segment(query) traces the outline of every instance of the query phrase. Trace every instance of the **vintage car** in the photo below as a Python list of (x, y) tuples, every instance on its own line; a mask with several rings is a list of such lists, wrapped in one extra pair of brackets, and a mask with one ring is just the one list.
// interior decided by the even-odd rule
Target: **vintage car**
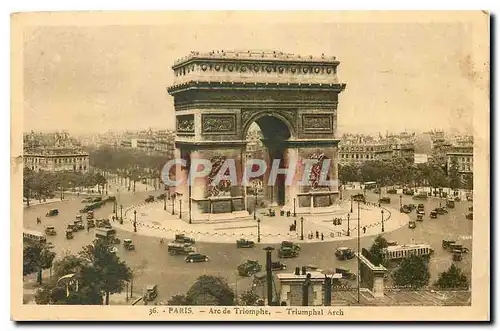
[(350, 271), (349, 269), (341, 268), (335, 268), (335, 273), (343, 274), (342, 275), (342, 279), (355, 280), (356, 278), (356, 274), (351, 272)]
[(390, 197), (383, 197), (379, 199), (379, 203), (390, 203), (391, 201)]
[(281, 247), (289, 247), (299, 252), (300, 252), (301, 249), (299, 244), (296, 244), (290, 241), (282, 241), (281, 243)]
[(362, 194), (356, 194), (351, 196), (353, 200), (354, 201), (358, 202), (362, 202), (365, 203), (366, 201), (365, 196)]
[(414, 204), (409, 204), (407, 206), (412, 210), (414, 210), (418, 207)]
[(409, 229), (415, 229), (416, 227), (416, 222), (414, 220), (410, 220), (408, 224)]
[(418, 210), (425, 210), (425, 205), (423, 204), (418, 204), (416, 208), (418, 212)]
[(445, 207), (439, 207), (434, 209), (439, 215), (443, 215), (449, 212), (447, 210)]
[(209, 259), (209, 257), (203, 254), (199, 253), (189, 253), (185, 259), (186, 262), (194, 263), (197, 262), (207, 262)]
[(67, 229), (66, 232), (66, 239), (72, 239), (74, 238), (73, 233), (73, 231), (69, 229)]
[(145, 301), (151, 301), (155, 299), (156, 299), (157, 295), (158, 295), (157, 286), (156, 284), (152, 284), (147, 286), (146, 289), (144, 296)]
[(87, 219), (93, 219), (94, 217), (94, 212), (92, 211), (88, 211), (87, 214)]
[(338, 260), (348, 260), (354, 258), (355, 254), (353, 250), (349, 248), (345, 247), (338, 247), (335, 252), (335, 255)]
[(96, 225), (98, 228), (102, 228), (111, 227), (111, 223), (110, 223), (109, 219), (99, 219), (97, 220), (96, 221)]
[(452, 240), (442, 240), (442, 248), (445, 249), (449, 249), (450, 245), (452, 245), (456, 243), (456, 241)]
[(195, 242), (195, 240), (186, 236), (183, 234), (176, 234), (175, 237), (174, 242), (179, 243), (185, 243), (194, 244)]
[(166, 195), (167, 194), (163, 193), (159, 195), (155, 198), (158, 200), (162, 200), (166, 199)]
[(237, 268), (238, 275), (245, 277), (251, 276), (261, 271), (262, 270), (262, 266), (255, 260), (249, 260), (242, 262)]
[(172, 242), (167, 245), (167, 250), (170, 255), (187, 255), (191, 253), (195, 253), (195, 250), (190, 243), (182, 243)]
[(74, 224), (74, 228), (78, 231), (79, 230), (84, 230), (85, 228), (84, 223), (83, 225), (83, 221), (79, 220), (76, 220), (72, 223)]
[(87, 227), (90, 228), (95, 228), (95, 223), (93, 219), (89, 219), (91, 220), (87, 220)]
[(446, 203), (446, 207), (449, 208), (455, 208), (455, 201), (452, 199), (448, 199)]
[(392, 189), (387, 189), (387, 193), (390, 194), (397, 194), (397, 190), (394, 188), (390, 188)]
[(123, 245), (126, 250), (135, 250), (135, 246), (132, 241), (131, 239), (123, 239)]
[(236, 244), (238, 249), (239, 248), (253, 248), (255, 245), (256, 244), (252, 241), (251, 241), (244, 239), (240, 239), (241, 240), (237, 240)]
[(150, 195), (145, 199), (146, 204), (147, 203), (149, 203), (154, 201), (155, 200), (154, 196)]
[(425, 211), (423, 210), (417, 210), (417, 215), (421, 215), (424, 216), (425, 215)]
[(425, 192), (420, 192), (416, 194), (413, 197), (413, 199), (418, 200), (424, 200), (428, 199), (428, 194)]
[(411, 210), (408, 205), (404, 205), (400, 208), (400, 212), (408, 214), (409, 213), (411, 213)]
[(430, 218), (433, 219), (437, 219), (438, 214), (437, 211), (433, 210), (430, 212)]
[(406, 195), (413, 196), (415, 192), (413, 191), (415, 190), (409, 189), (405, 189), (407, 188), (403, 189), (403, 194)]
[(71, 223), (67, 225), (67, 230), (71, 230), (72, 232), (76, 232), (78, 231), (74, 224)]
[(50, 217), (57, 216), (59, 213), (58, 209), (53, 209), (49, 210), (46, 214), (46, 217)]
[(449, 245), (449, 249), (452, 251), (460, 251), (462, 253), (468, 253), (469, 251), (469, 249), (460, 244), (453, 243)]
[(471, 213), (473, 212), (469, 213), (466, 215), (466, 219), (471, 220), (473, 220), (473, 213)]
[(282, 246), (278, 251), (278, 257), (281, 258), (293, 258), (298, 256), (300, 252), (292, 247)]
[(81, 214), (77, 214), (79, 215), (76, 215), (76, 220), (83, 221), (83, 218)]
[(51, 236), (56, 235), (56, 231), (54, 226), (46, 226), (45, 230), (45, 234)]
[(417, 216), (417, 221), (423, 221), (423, 215), (419, 214)]
[(471, 207), (468, 207), (468, 211), (473, 212), (473, 206), (469, 206)]
[(271, 268), (273, 271), (278, 270), (285, 270), (287, 268), (286, 264), (280, 261), (273, 261), (275, 262), (271, 262)]

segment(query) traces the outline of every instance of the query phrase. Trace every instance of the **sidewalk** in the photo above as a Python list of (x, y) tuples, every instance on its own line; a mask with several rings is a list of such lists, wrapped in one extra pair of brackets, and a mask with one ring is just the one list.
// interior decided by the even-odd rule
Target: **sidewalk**
[[(238, 239), (243, 238), (257, 242), (260, 234), (261, 243), (278, 243), (284, 240), (299, 240), (301, 236), (301, 226), (300, 217), (275, 216), (277, 217), (261, 216), (260, 224), (250, 216), (244, 219), (240, 219), (223, 222), (189, 224), (186, 220), (180, 220), (178, 215), (172, 215), (168, 207), (165, 212), (162, 202), (147, 203), (128, 207), (124, 214), (124, 225), (115, 222), (114, 226), (129, 231), (133, 231), (133, 210), (137, 210), (137, 230), (140, 234), (162, 238), (169, 240), (174, 239), (175, 235), (183, 233), (197, 241), (206, 242), (214, 242), (233, 243)], [(304, 216), (303, 226), (304, 242), (336, 241), (356, 238), (358, 221), (356, 209), (349, 218), (349, 236), (347, 236), (347, 215), (350, 210), (350, 204), (346, 201), (335, 214), (309, 215)], [(360, 208), (360, 227), (366, 230), (360, 229), (360, 236), (371, 236), (381, 233), (381, 210), (384, 209), (384, 229), (386, 233), (408, 224), (409, 216), (391, 208), (362, 204)], [(333, 218), (342, 218), (342, 225), (333, 224)], [(297, 221), (296, 231), (290, 231), (290, 225)], [(313, 238), (308, 237), (312, 232)], [(316, 239), (316, 230), (319, 234)], [(320, 239), (323, 232), (323, 240)]]
[[(59, 198), (54, 198), (52, 199), (46, 199), (46, 201), (39, 202), (38, 200), (30, 200), (30, 202), (29, 207), (40, 205), (47, 204), (51, 203), (64, 201), (64, 199), (62, 200)], [(28, 207), (26, 202), (23, 202), (24, 209)]]

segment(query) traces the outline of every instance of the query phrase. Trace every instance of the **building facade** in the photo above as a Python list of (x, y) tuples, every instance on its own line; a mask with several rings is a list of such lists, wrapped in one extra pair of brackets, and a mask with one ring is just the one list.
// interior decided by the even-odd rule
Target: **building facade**
[(473, 138), (468, 136), (457, 138), (455, 142), (451, 146), (448, 150), (446, 154), (448, 174), (455, 163), (458, 168), (458, 173), (463, 177), (473, 174), (474, 163), (473, 161), (474, 157), (473, 148)]
[(40, 148), (28, 150), (25, 151), (23, 156), (24, 166), (34, 171), (43, 171), (54, 172), (71, 171), (84, 173), (89, 171), (89, 157), (88, 153), (82, 151), (74, 148), (62, 148), (54, 147), (52, 148)]

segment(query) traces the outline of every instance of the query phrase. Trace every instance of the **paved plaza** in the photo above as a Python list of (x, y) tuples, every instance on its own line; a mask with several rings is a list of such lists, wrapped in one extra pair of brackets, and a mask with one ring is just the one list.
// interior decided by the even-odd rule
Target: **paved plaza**
[[(178, 215), (172, 215), (168, 203), (165, 211), (163, 201), (156, 202), (129, 207), (124, 212), (124, 225), (115, 225), (126, 231), (133, 231), (134, 210), (136, 211), (137, 225), (138, 232), (144, 235), (169, 239), (173, 239), (176, 234), (183, 233), (201, 242), (233, 242), (241, 238), (258, 241), (258, 223), (251, 214), (247, 218), (229, 221), (215, 221), (189, 224), (185, 219), (180, 219)], [(345, 201), (334, 207), (330, 213), (302, 216), (304, 227), (304, 241), (309, 242), (345, 240), (351, 238), (356, 238), (358, 230), (357, 202), (353, 204), (353, 213), (350, 213), (351, 202)], [(409, 216), (398, 211), (391, 207), (369, 203), (360, 203), (360, 236), (373, 236), (382, 232), (382, 214), (384, 219), (384, 232), (389, 232), (407, 225), (409, 221)], [(260, 210), (256, 217), (260, 220), (260, 243), (278, 243), (284, 240), (298, 240), (301, 236), (301, 216), (294, 217), (279, 216), (279, 210), (275, 210), (277, 216), (271, 217), (264, 215), (264, 210)], [(342, 219), (342, 225), (334, 225), (333, 219)], [(296, 221), (296, 231), (291, 231), (290, 227)]]

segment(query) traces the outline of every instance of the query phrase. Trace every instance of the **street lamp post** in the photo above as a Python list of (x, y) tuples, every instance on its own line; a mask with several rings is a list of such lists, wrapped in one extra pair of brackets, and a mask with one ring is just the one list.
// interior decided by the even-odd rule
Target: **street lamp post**
[(253, 216), (254, 220), (256, 219), (256, 215), (257, 203), (257, 187), (255, 184), (254, 189), (254, 205)]
[(268, 246), (263, 249), (266, 251), (266, 265), (267, 293), (267, 304), (270, 306), (274, 305), (273, 304), (272, 291), (273, 280), (272, 282), (272, 263), (271, 254), (274, 249), (272, 246)]
[(354, 212), (353, 211), (353, 199), (351, 195), (350, 202), (351, 202), (350, 209), (350, 213)]
[(400, 210), (402, 213), (402, 195), (399, 196), (400, 204)]
[(164, 199), (164, 211), (166, 211), (166, 196), (165, 194), (163, 201)]
[(260, 235), (260, 223), (261, 221), (259, 217), (257, 220), (257, 224), (258, 230), (257, 228), (258, 232), (258, 236), (257, 240), (259, 244), (261, 240)]
[(303, 232), (304, 228), (303, 226), (304, 218), (302, 217), (300, 218), (301, 226), (301, 240), (304, 240), (304, 230)]
[(296, 198), (293, 198), (293, 217), (296, 217)]
[(347, 217), (347, 236), (350, 236), (350, 215), (348, 212)]
[(381, 221), (382, 227), (381, 231), (384, 232), (385, 228), (384, 230), (384, 210), (381, 210)]
[(182, 200), (179, 200), (179, 219), (182, 219)]
[(120, 204), (120, 222), (122, 225), (123, 221), (123, 206), (124, 205)]
[(134, 210), (134, 222), (133, 224), (134, 228), (134, 232), (137, 232), (137, 220), (136, 216), (137, 212), (138, 211)]
[(175, 213), (175, 195), (172, 195), (172, 215), (176, 214)]

